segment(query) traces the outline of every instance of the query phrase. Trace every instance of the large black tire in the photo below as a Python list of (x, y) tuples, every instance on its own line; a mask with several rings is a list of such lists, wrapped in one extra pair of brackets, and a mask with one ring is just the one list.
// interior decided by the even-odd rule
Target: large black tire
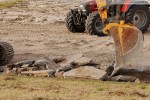
[(77, 32), (84, 32), (85, 30), (85, 25), (84, 24), (82, 25), (75, 25), (73, 18), (73, 13), (72, 15), (71, 10), (68, 14), (67, 12), (66, 22), (66, 26), (70, 32), (76, 33)]
[(139, 5), (141, 6), (133, 6), (127, 11), (126, 16), (126, 22), (131, 22), (144, 33), (145, 32), (148, 30), (150, 23), (150, 18), (149, 20), (150, 16), (150, 12), (148, 7), (143, 5)]
[(101, 21), (99, 13), (97, 12), (98, 11), (94, 12), (88, 15), (90, 16), (87, 17), (86, 24), (86, 32), (91, 35), (93, 35), (104, 36), (104, 32), (103, 34), (102, 30), (104, 26), (102, 23), (102, 21)]
[(0, 66), (2, 66), (8, 64), (12, 59), (14, 55), (14, 50), (12, 46), (8, 43), (6, 42), (0, 42)]

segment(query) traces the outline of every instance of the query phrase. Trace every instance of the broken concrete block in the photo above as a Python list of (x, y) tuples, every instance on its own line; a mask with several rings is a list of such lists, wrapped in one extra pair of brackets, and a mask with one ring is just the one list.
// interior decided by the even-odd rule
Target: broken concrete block
[[(146, 75), (148, 75), (149, 77), (150, 73), (150, 66), (148, 65), (130, 65), (130, 64), (126, 66), (119, 69), (114, 75), (122, 75), (120, 74), (126, 75), (130, 75), (141, 76), (141, 74)], [(139, 75), (137, 75), (138, 72)], [(131, 74), (131, 72), (132, 72), (132, 73)]]
[(64, 73), (64, 75), (63, 73), (64, 78), (70, 77), (79, 78), (94, 79), (100, 79), (102, 77), (104, 77), (102, 76), (106, 74), (106, 72), (105, 71), (94, 68), (96, 67), (90, 66), (81, 66), (81, 67), (74, 69)]
[(45, 60), (37, 60), (34, 64), (33, 66), (39, 66), (37, 67), (42, 66), (46, 66), (47, 61)]
[(17, 74), (20, 74), (22, 72), (27, 71), (27, 68), (17, 68)]
[(29, 68), (29, 64), (25, 64), (20, 67), (22, 68)]
[(29, 66), (28, 71), (36, 71), (40, 69), (37, 67), (30, 67)]
[(114, 81), (123, 82), (133, 82), (138, 78), (131, 76), (119, 75), (120, 76), (111, 77), (110, 81)]
[(139, 78), (139, 80), (145, 82), (149, 82), (150, 80), (150, 66), (148, 65), (143, 65), (137, 64), (139, 65), (134, 65), (128, 64), (130, 65), (126, 65), (126, 66), (119, 69), (114, 75), (114, 76), (123, 75), (133, 76)]
[(58, 72), (64, 71), (64, 72), (68, 71), (72, 69), (72, 65), (68, 64), (70, 65), (62, 66), (61, 67), (57, 69), (57, 73)]
[(37, 69), (39, 70), (47, 70), (46, 66), (47, 67), (46, 63), (48, 62), (42, 61), (38, 61), (31, 66), (39, 68)]
[(60, 58), (55, 58), (52, 60), (56, 63), (59, 63), (65, 61), (67, 59), (63, 57), (58, 57)]
[[(46, 69), (51, 70), (57, 70), (55, 69), (61, 67), (53, 61), (51, 60), (47, 61), (49, 60), (44, 60), (40, 59), (42, 60), (37, 60), (36, 65), (40, 66), (41, 65), (42, 65), (46, 67)], [(45, 65), (46, 65), (47, 66), (45, 66)]]
[(83, 57), (83, 54), (73, 54), (75, 55), (71, 55), (65, 58), (67, 59), (63, 62), (59, 63), (60, 66), (65, 66), (70, 64), (74, 62), (75, 60), (80, 58)]
[(59, 65), (54, 62), (54, 61), (50, 59), (46, 56), (42, 54), (37, 54), (29, 53), (25, 53), (23, 54), (18, 54), (14, 55), (14, 57), (12, 61), (13, 63), (17, 63), (18, 61), (31, 60), (32, 59), (36, 61), (42, 60), (47, 62), (47, 65), (48, 69), (52, 70), (50, 69), (55, 70), (60, 67)]
[(29, 71), (21, 72), (22, 75), (33, 75), (37, 77), (37, 76), (46, 77), (50, 77), (54, 76), (55, 72), (54, 70), (41, 70), (37, 71)]
[(30, 65), (34, 64), (35, 62), (35, 60), (24, 60), (26, 61), (21, 61), (16, 63), (17, 66)]
[(85, 54), (86, 56), (92, 58), (92, 61), (95, 65), (94, 66), (99, 69), (104, 70), (106, 70), (108, 66), (112, 65), (113, 61), (114, 63), (114, 57), (115, 59), (114, 54), (112, 51), (108, 52), (110, 51), (106, 52), (103, 52), (105, 53), (101, 52), (97, 53), (96, 51), (95, 53), (93, 52), (89, 53), (89, 52)]
[(82, 57), (80, 58), (79, 58), (74, 61), (73, 60), (73, 65), (82, 66), (83, 66), (87, 65), (92, 64), (92, 59), (90, 58)]

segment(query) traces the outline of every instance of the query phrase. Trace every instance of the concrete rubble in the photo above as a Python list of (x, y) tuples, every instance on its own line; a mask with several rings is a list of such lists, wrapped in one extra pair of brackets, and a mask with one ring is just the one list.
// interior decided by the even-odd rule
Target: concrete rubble
[[(11, 64), (5, 66), (4, 74), (5, 73), (8, 75), (22, 75), (40, 77), (48, 77), (67, 78), (77, 78), (90, 79), (107, 81), (111, 81), (126, 82), (150, 82), (145, 78), (138, 77), (138, 75), (133, 73), (137, 71), (135, 70), (133, 70), (132, 68), (128, 67), (128, 71), (126, 67), (118, 71), (114, 77), (109, 77), (108, 74), (109, 70), (98, 69), (93, 65), (99, 65), (97, 64), (93, 64), (93, 62), (91, 58), (84, 57), (84, 55), (82, 54), (74, 54), (76, 55), (71, 55), (67, 57), (54, 58), (53, 60), (47, 59), (36, 59), (28, 60), (28, 59)], [(146, 71), (145, 70), (150, 67), (145, 66), (143, 70), (137, 68), (138, 71), (142, 71), (141, 74), (143, 71), (148, 73), (150, 72)], [(126, 72), (130, 72), (130, 77)], [(145, 77), (144, 75), (143, 77)], [(130, 69), (132, 70), (129, 70)], [(121, 74), (122, 73), (124, 74)]]

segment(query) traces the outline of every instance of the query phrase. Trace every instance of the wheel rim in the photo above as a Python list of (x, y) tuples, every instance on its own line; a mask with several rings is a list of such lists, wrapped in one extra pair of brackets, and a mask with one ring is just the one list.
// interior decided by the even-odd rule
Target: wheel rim
[(143, 27), (146, 23), (147, 22), (147, 18), (145, 12), (141, 10), (136, 12), (135, 13), (133, 17), (133, 21), (134, 25), (138, 27), (139, 28)]
[(97, 19), (95, 23), (95, 28), (98, 32), (102, 32), (103, 25), (102, 24), (101, 20), (99, 19)]

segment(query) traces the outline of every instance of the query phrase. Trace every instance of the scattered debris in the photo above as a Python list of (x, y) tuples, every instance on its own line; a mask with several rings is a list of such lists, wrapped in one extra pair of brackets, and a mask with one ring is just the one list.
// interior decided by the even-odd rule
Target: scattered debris
[(132, 76), (128, 76), (118, 75), (120, 76), (113, 77), (109, 80), (112, 81), (124, 82), (136, 82), (134, 81), (138, 78)]
[[(45, 56), (43, 57), (45, 58), (41, 57), (44, 55), (40, 55), (40, 57), (39, 56), (32, 54), (28, 54), (26, 55), (31, 56), (33, 57), (29, 59), (29, 58), (24, 59), (24, 57), (21, 58), (23, 59), (19, 59), (19, 62), (13, 61), (14, 63), (7, 65), (5, 69), (6, 69), (5, 72), (7, 75), (23, 75), (41, 77), (48, 77), (67, 78), (76, 78), (93, 79), (107, 81), (129, 82), (136, 82), (140, 83), (143, 82), (147, 82), (147, 78), (146, 80), (145, 76), (139, 77), (139, 76), (147, 74), (148, 73), (149, 75), (149, 66), (141, 67), (144, 69), (140, 69), (141, 68), (140, 65), (133, 65), (135, 66), (130, 67), (131, 65), (126, 66), (128, 67), (124, 67), (118, 71), (114, 77), (110, 77), (110, 74), (112, 71), (113, 70), (111, 66), (109, 66), (106, 70), (97, 69), (91, 58), (84, 57), (84, 55), (82, 54), (77, 54), (66, 57), (54, 58), (56, 59), (51, 60)], [(135, 73), (137, 72), (141, 72), (141, 74), (141, 75)], [(38, 57), (41, 59), (37, 59), (37, 57)], [(125, 76), (127, 75), (132, 75), (130, 76)], [(146, 74), (142, 74), (143, 72)]]
[(33, 75), (37, 77), (37, 76), (48, 77), (54, 77), (54, 75), (55, 71), (53, 70), (42, 70), (38, 71), (29, 71), (21, 72), (21, 75)]
[(150, 82), (150, 75), (149, 77), (150, 73), (150, 66), (148, 65), (142, 65), (138, 64), (140, 65), (128, 65), (124, 67), (123, 67), (117, 71), (117, 74), (116, 72), (115, 76), (122, 75), (128, 75), (133, 76), (138, 78), (139, 82)]

